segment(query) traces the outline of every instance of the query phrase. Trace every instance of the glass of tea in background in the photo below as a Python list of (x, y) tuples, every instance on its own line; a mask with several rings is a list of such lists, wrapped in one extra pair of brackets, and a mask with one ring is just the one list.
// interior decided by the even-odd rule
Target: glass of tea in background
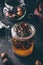
[(20, 1), (16, 0), (5, 0), (5, 7), (3, 8), (3, 12), (4, 14), (8, 21), (9, 20), (10, 22), (14, 21), (12, 22), (16, 23), (14, 22), (20, 20), (25, 16), (26, 12), (26, 8), (22, 5), (22, 1), (20, 4)]

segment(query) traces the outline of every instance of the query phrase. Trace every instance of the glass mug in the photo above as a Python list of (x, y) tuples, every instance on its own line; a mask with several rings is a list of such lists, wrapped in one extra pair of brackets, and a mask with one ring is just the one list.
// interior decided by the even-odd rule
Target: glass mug
[(30, 24), (25, 22), (20, 22), (22, 23), (16, 23), (11, 29), (12, 41), (12, 51), (17, 55), (24, 57), (30, 55), (32, 53), (34, 45), (34, 39), (35, 31), (36, 31), (33, 25)]

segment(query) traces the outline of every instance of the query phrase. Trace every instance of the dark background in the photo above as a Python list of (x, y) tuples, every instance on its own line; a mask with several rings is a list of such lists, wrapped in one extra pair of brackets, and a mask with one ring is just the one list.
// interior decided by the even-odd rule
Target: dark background
[[(23, 57), (16, 56), (12, 51), (12, 43), (8, 42), (7, 39), (6, 33), (7, 35), (6, 30), (5, 28), (1, 29), (0, 30), (0, 55), (2, 52), (6, 52), (8, 54), (12, 61), (14, 65), (35, 65), (35, 61), (38, 60), (42, 63), (42, 65), (43, 65), (43, 23), (42, 25), (40, 25), (40, 21), (38, 17), (37, 16), (33, 16), (33, 17), (30, 21), (30, 19), (27, 20), (26, 18), (25, 21), (26, 21), (32, 24), (33, 24), (36, 29), (36, 33), (34, 39), (34, 48), (33, 52), (30, 56), (26, 57), (23, 58)], [(0, 20), (5, 22), (6, 24), (6, 21), (8, 25), (9, 24), (11, 23), (8, 23), (8, 20), (5, 19), (3, 15), (3, 10), (4, 4), (4, 0), (0, 0)], [(1, 57), (0, 58), (0, 65), (3, 65)], [(26, 5), (26, 7), (27, 7), (27, 6)]]

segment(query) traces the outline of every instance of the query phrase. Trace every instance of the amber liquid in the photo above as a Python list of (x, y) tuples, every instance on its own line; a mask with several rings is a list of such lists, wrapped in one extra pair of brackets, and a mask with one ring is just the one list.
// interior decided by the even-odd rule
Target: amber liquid
[(19, 41), (12, 37), (12, 49), (14, 53), (20, 56), (24, 56), (22, 57), (30, 55), (32, 53), (34, 44), (33, 40), (20, 41), (19, 39)]

